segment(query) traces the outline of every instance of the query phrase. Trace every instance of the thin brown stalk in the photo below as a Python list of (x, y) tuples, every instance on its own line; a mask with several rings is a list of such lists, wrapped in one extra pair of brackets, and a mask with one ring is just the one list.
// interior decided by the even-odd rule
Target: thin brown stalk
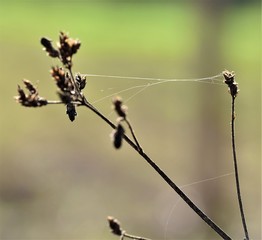
[(138, 236), (130, 235), (132, 234), (123, 233), (122, 237), (121, 235), (121, 240), (124, 240), (124, 238), (127, 238), (135, 240), (151, 240), (151, 239)]
[(129, 128), (133, 138), (139, 150), (139, 152), (142, 152), (143, 151), (136, 137), (133, 129), (128, 119), (126, 118), (125, 117), (125, 122), (126, 122)]
[(245, 240), (249, 240), (249, 236), (246, 222), (245, 217), (242, 200), (240, 188), (240, 184), (239, 177), (237, 159), (236, 153), (235, 136), (235, 99), (239, 91), (238, 85), (239, 84), (235, 82), (235, 73), (227, 70), (226, 70), (222, 72), (225, 79), (224, 83), (225, 82), (228, 86), (228, 89), (231, 96), (232, 101), (231, 108), (231, 133), (232, 145), (233, 159), (235, 175), (235, 176), (237, 195), (239, 206), (242, 223), (245, 235)]
[[(224, 239), (229, 240), (232, 238), (227, 234), (215, 223), (185, 194), (160, 168), (144, 151), (141, 151), (141, 148), (135, 143), (126, 135), (124, 135), (124, 138), (127, 143), (144, 158), (151, 167), (157, 172), (174, 191), (180, 196), (195, 213), (200, 216), (203, 221), (209, 226), (219, 235)], [(109, 125), (114, 129), (116, 129), (116, 126), (108, 119), (94, 107), (84, 98), (84, 106), (88, 107), (91, 110), (102, 119)]]
[(241, 218), (244, 231), (245, 235), (245, 240), (250, 240), (249, 235), (245, 218), (244, 210), (243, 205), (240, 188), (240, 183), (238, 170), (237, 157), (236, 153), (235, 136), (235, 100), (236, 96), (232, 96), (232, 101), (231, 120), (231, 130), (232, 144), (233, 158), (235, 175), (236, 187), (238, 200)]

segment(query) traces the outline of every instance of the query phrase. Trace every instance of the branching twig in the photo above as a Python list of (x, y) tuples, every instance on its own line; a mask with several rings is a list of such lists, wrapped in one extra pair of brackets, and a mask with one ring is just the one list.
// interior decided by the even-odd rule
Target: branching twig
[(123, 105), (122, 99), (119, 97), (115, 97), (113, 100), (114, 109), (118, 115), (120, 117), (116, 120), (118, 120), (118, 122), (124, 121), (127, 124), (133, 138), (135, 142), (139, 152), (141, 152), (143, 151), (140, 145), (136, 136), (135, 135), (134, 131), (130, 122), (127, 118), (127, 106)]
[[(126, 109), (122, 106), (122, 102), (117, 99), (114, 103), (116, 112), (117, 112), (120, 118), (117, 126), (113, 123), (91, 104), (87, 99), (82, 92), (82, 90), (85, 86), (85, 79), (77, 75), (75, 77), (72, 71), (72, 56), (76, 53), (80, 46), (80, 41), (69, 38), (66, 34), (60, 32), (60, 41), (57, 49), (53, 47), (51, 41), (45, 38), (41, 38), (41, 42), (49, 56), (56, 58), (59, 58), (67, 72), (62, 68), (56, 67), (52, 67), (51, 74), (55, 81), (59, 89), (58, 95), (62, 101), (48, 101), (43, 98), (39, 97), (35, 87), (29, 81), (24, 81), (26, 88), (30, 91), (27, 96), (19, 86), (18, 90), (19, 96), (16, 98), (18, 102), (25, 106), (36, 107), (47, 105), (48, 103), (53, 104), (60, 104), (61, 102), (65, 104), (67, 109), (66, 113), (68, 114), (70, 120), (74, 121), (76, 114), (76, 106), (85, 106), (106, 122), (109, 126), (118, 131), (116, 136), (121, 140), (115, 145), (118, 149), (121, 145), (122, 138), (145, 160), (184, 201), (194, 212), (200, 216), (202, 220), (224, 239), (230, 240), (232, 238), (227, 234), (215, 223), (198, 207), (193, 202), (160, 168), (142, 149), (135, 135), (132, 127), (126, 116)], [(134, 142), (126, 135), (120, 123), (121, 121), (125, 121), (130, 129)], [(132, 238), (138, 240), (146, 240), (145, 238), (137, 237), (121, 232), (121, 237)], [(246, 233), (247, 239), (248, 240), (248, 236)]]
[[(188, 196), (173, 182), (147, 154), (143, 151), (141, 151), (141, 147), (133, 142), (127, 135), (124, 135), (123, 137), (129, 145), (139, 153), (150, 165), (166, 182), (187, 204), (194, 212), (200, 216), (202, 220), (206, 222), (212, 229), (224, 239), (230, 240), (232, 238), (227, 234), (215, 223), (198, 207), (194, 204)], [(116, 126), (102, 114), (94, 108), (94, 109), (89, 107), (89, 108), (112, 127), (116, 130)], [(122, 116), (121, 112), (119, 115)]]
[(138, 141), (136, 136), (135, 135), (134, 131), (128, 119), (126, 118), (125, 117), (125, 122), (126, 122), (129, 128), (133, 138), (138, 148), (139, 152), (143, 152), (143, 150), (140, 145)]
[(120, 240), (125, 240), (123, 239), (127, 238), (135, 240), (150, 240), (150, 239), (142, 237), (129, 234), (121, 228), (120, 223), (118, 220), (113, 217), (109, 216), (107, 219), (112, 233), (120, 237)]

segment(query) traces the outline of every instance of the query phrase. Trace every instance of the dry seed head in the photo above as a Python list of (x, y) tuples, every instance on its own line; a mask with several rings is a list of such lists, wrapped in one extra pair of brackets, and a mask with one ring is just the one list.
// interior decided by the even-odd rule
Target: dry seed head
[(24, 91), (20, 86), (19, 84), (18, 87), (18, 92), (19, 96), (15, 97), (19, 102), (27, 101), (26, 100), (26, 96)]
[(23, 89), (18, 85), (18, 96), (15, 97), (16, 100), (22, 105), (28, 107), (38, 107), (43, 106), (48, 104), (48, 101), (45, 99), (39, 96), (37, 90), (29, 80), (23, 80), (24, 83), (26, 88), (27, 88), (29, 92), (28, 96), (27, 93), (26, 95)]
[(44, 37), (43, 36), (40, 41), (43, 46), (44, 46), (43, 50), (46, 51), (49, 56), (54, 57), (54, 58), (59, 56), (59, 52), (53, 47), (52, 42), (52, 41)]
[(226, 70), (222, 72), (223, 75), (225, 79), (224, 83), (225, 82), (228, 86), (228, 84), (232, 84), (234, 81), (235, 73), (233, 71), (231, 72), (227, 70)]
[(26, 87), (29, 91), (32, 95), (33, 94), (37, 93), (36, 89), (33, 85), (29, 80), (24, 79), (23, 81)]
[(62, 67), (58, 67), (58, 66), (55, 67), (53, 66), (50, 71), (50, 72), (53, 78), (54, 76), (55, 80), (59, 80), (61, 78), (63, 79), (65, 76), (65, 72)]
[(122, 142), (124, 135), (125, 131), (122, 125), (119, 123), (116, 128), (117, 129), (113, 130), (112, 136), (113, 142), (115, 148), (118, 149), (122, 146)]
[(118, 236), (122, 236), (123, 232), (123, 230), (121, 228), (119, 221), (113, 217), (109, 216), (107, 218), (109, 225), (110, 228), (112, 233)]
[(74, 121), (76, 116), (77, 116), (76, 108), (74, 104), (70, 102), (70, 104), (69, 102), (66, 106), (67, 110), (66, 113), (71, 121)]
[(80, 41), (75, 39), (69, 38), (68, 39), (67, 37), (66, 42), (68, 45), (70, 49), (70, 51), (72, 55), (75, 54), (80, 47), (81, 45)]
[(63, 64), (67, 67), (71, 68), (72, 64), (72, 55), (75, 54), (80, 47), (81, 45), (80, 41), (68, 37), (68, 35), (63, 32), (60, 32), (58, 47)]
[(124, 105), (121, 104), (123, 103), (121, 98), (120, 97), (116, 97), (113, 99), (113, 103), (114, 109), (119, 116), (120, 118), (121, 116), (124, 120), (126, 117), (127, 107)]
[(81, 76), (80, 74), (76, 74), (75, 78), (76, 82), (78, 85), (80, 90), (83, 90), (85, 88), (86, 84), (86, 76)]
[(56, 66), (57, 67), (52, 67), (50, 71), (52, 77), (53, 77), (56, 82), (57, 86), (63, 91), (72, 91), (73, 89), (73, 87), (70, 80), (70, 76), (63, 70), (63, 68)]
[(225, 82), (228, 86), (229, 92), (231, 95), (231, 96), (235, 98), (237, 95), (239, 91), (238, 85), (239, 84), (235, 82), (235, 73), (233, 71), (231, 72), (227, 70), (226, 70), (222, 72), (223, 75), (225, 79), (224, 83)]

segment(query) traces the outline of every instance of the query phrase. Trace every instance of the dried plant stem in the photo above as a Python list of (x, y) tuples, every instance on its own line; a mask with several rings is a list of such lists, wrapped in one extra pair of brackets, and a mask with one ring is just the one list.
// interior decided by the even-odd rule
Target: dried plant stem
[[(18, 96), (14, 98), (22, 105), (28, 107), (40, 107), (49, 104), (65, 104), (67, 109), (66, 113), (71, 121), (74, 121), (75, 117), (77, 114), (75, 107), (78, 106), (85, 106), (98, 116), (114, 129), (117, 129), (117, 126), (113, 123), (91, 104), (84, 95), (82, 91), (86, 84), (86, 79), (77, 74), (74, 76), (72, 69), (72, 56), (76, 54), (81, 45), (80, 41), (69, 38), (67, 34), (60, 32), (60, 41), (57, 46), (57, 49), (52, 46), (52, 41), (46, 38), (41, 38), (41, 43), (44, 47), (44, 49), (50, 57), (54, 58), (58, 57), (63, 65), (69, 72), (65, 73), (64, 70), (57, 67), (52, 67), (51, 74), (55, 81), (59, 89), (59, 94), (61, 101), (48, 101), (40, 96), (37, 90), (29, 80), (23, 80), (24, 85), (29, 93), (27, 95), (22, 88), (18, 85)], [(122, 138), (143, 158), (187, 204), (197, 215), (220, 236), (224, 239), (231, 240), (231, 238), (202, 211), (160, 168), (142, 149), (136, 137), (132, 127), (126, 116), (126, 112), (120, 99), (114, 100), (115, 109), (122, 121), (125, 121), (128, 126), (133, 138), (133, 141), (125, 134), (123, 128), (120, 134), (120, 142), (114, 145), (117, 149), (121, 146)], [(225, 82), (228, 86), (232, 99), (232, 110), (231, 131), (233, 156), (237, 193), (241, 217), (245, 234), (245, 240), (249, 240), (249, 238), (240, 191), (240, 187), (237, 163), (235, 140), (235, 118), (234, 114), (235, 110), (235, 98), (238, 92), (238, 85), (234, 80), (235, 73), (226, 70), (222, 73), (225, 79)], [(128, 238), (136, 240), (150, 240), (148, 239), (127, 234), (121, 230), (120, 226), (117, 220), (111, 217), (107, 217), (113, 233), (121, 237), (120, 239)], [(118, 129), (119, 129), (120, 124), (118, 124)]]
[(240, 188), (240, 184), (238, 171), (237, 158), (236, 154), (235, 137), (235, 100), (236, 96), (232, 96), (232, 101), (231, 120), (231, 130), (232, 144), (233, 156), (235, 175), (236, 185), (238, 201), (239, 205), (240, 211), (243, 227), (245, 234), (245, 240), (249, 240), (250, 239), (249, 236), (246, 222), (244, 212), (241, 194)]
[(64, 102), (55, 100), (49, 100), (48, 99), (47, 104), (64, 104)]
[(74, 87), (75, 91), (78, 96), (78, 97), (83, 98), (83, 94), (82, 96), (81, 91), (75, 81), (75, 80), (72, 70), (71, 66), (67, 67), (67, 68), (69, 72), (70, 76), (70, 78), (71, 82)]
[[(52, 76), (56, 81), (58, 86), (64, 95), (59, 96), (66, 105), (67, 109), (66, 113), (68, 114), (70, 120), (74, 121), (76, 114), (75, 105), (81, 106), (85, 106), (92, 111), (114, 129), (118, 127), (114, 124), (90, 103), (89, 102), (81, 91), (85, 86), (85, 82), (75, 76), (72, 71), (72, 57), (78, 50), (81, 44), (78, 40), (71, 39), (64, 33), (60, 31), (60, 41), (58, 45), (58, 49), (55, 49), (52, 45), (51, 41), (46, 38), (41, 38), (41, 43), (48, 55), (54, 58), (58, 57), (69, 73), (69, 77), (70, 85), (65, 79), (65, 75), (64, 71), (56, 68), (52, 68)], [(189, 198), (158, 166), (141, 148), (130, 123), (126, 118), (126, 114), (125, 109), (121, 107), (122, 103), (123, 102), (116, 98), (115, 105), (115, 109), (121, 118), (122, 117), (127, 124), (131, 132), (134, 142), (125, 135), (123, 130), (121, 135), (130, 146), (141, 155), (166, 182), (188, 205), (193, 211), (197, 214), (216, 232), (224, 239), (232, 239), (217, 225), (199, 208), (192, 202)], [(40, 106), (48, 104), (46, 100), (39, 97), (38, 93), (32, 84), (25, 80), (24, 83), (31, 94), (27, 96), (19, 86), (18, 89), (19, 95), (18, 100), (22, 105), (29, 106)], [(232, 74), (225, 72), (224, 74), (228, 79), (227, 83), (236, 88), (232, 89), (237, 91), (237, 84), (232, 84), (231, 80), (233, 80)], [(110, 217), (109, 222), (116, 227), (119, 224)], [(113, 230), (113, 232), (118, 235), (121, 229), (119, 228)], [(134, 236), (126, 235), (126, 237), (143, 240), (143, 238), (134, 238)], [(57, 104), (61, 102), (50, 101), (49, 104)], [(236, 92), (231, 90), (231, 93)], [(124, 234), (122, 234), (123, 239), (124, 238)], [(75, 100), (75, 103), (71, 102)]]
[(124, 232), (121, 237), (121, 238), (119, 239), (124, 240), (124, 238), (127, 238), (135, 240), (150, 240), (150, 239), (138, 236), (131, 235)]
[(141, 152), (143, 151), (136, 137), (133, 129), (128, 119), (126, 118), (125, 117), (125, 122), (126, 122), (129, 128), (133, 138), (138, 148), (138, 151)]
[(123, 239), (127, 238), (135, 240), (151, 240), (151, 239), (138, 236), (133, 235), (126, 233), (126, 231), (121, 228), (120, 223), (117, 219), (111, 216), (108, 216), (107, 221), (108, 219), (109, 226), (110, 228), (112, 233), (118, 236), (120, 236), (120, 240), (125, 240)]
[[(201, 217), (203, 221), (204, 221), (219, 235), (224, 239), (229, 240), (232, 238), (228, 235), (216, 224), (198, 207), (194, 204), (184, 192), (167, 176), (151, 158), (143, 151), (141, 151), (141, 146), (140, 148), (139, 144), (133, 142), (128, 136), (124, 135), (124, 138), (126, 142), (144, 158), (148, 163), (166, 182), (188, 205), (193, 211)], [(116, 129), (116, 126), (108, 119), (93, 106), (88, 102), (84, 96), (83, 97), (83, 105), (87, 107), (91, 110), (108, 124), (114, 129)]]
[[(47, 104), (49, 105), (64, 104), (64, 102), (63, 101), (55, 100), (47, 100)], [(77, 105), (75, 106), (80, 106), (83, 104), (78, 101), (72, 101), (71, 103)]]

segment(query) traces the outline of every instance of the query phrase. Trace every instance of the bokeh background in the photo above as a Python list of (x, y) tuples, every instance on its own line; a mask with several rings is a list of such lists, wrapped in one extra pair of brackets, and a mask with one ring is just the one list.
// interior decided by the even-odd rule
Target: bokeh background
[[(109, 137), (111, 129), (87, 109), (79, 108), (76, 120), (72, 124), (67, 117), (63, 106), (50, 106), (37, 109), (23, 108), (14, 102), (17, 86), (25, 77), (37, 85), (41, 95), (49, 99), (57, 99), (55, 85), (50, 77), (49, 68), (59, 63), (45, 55), (39, 41), (44, 35), (56, 41), (61, 30), (69, 33), (71, 37), (80, 39), (82, 43), (80, 50), (74, 58), (74, 71), (82, 73), (163, 78), (193, 78), (213, 76), (226, 69), (235, 71), (240, 90), (236, 103), (236, 139), (242, 193), (248, 226), (252, 239), (261, 239), (261, 46), (261, 16), (260, 1), (215, 0), (185, 1), (47, 1), (8, 1), (0, 0), (0, 87), (1, 130), (0, 147), (0, 239), (118, 239), (110, 233), (106, 219), (108, 215), (113, 215), (121, 221), (124, 229), (130, 233), (154, 239), (221, 239), (195, 213), (191, 211), (141, 157), (126, 144), (118, 152), (113, 148)], [(236, 196), (230, 138), (230, 115), (231, 99), (224, 84), (210, 84), (173, 82), (150, 87), (133, 97), (140, 88), (135, 88), (120, 95), (127, 100), (129, 116), (142, 147), (178, 185), (183, 186), (185, 193), (234, 239), (244, 239)], [(111, 111), (111, 95), (119, 91), (148, 83), (144, 81), (89, 77), (85, 93), (91, 102), (107, 97), (94, 105), (113, 121), (117, 118)], [(215, 179), (197, 183), (211, 178)]]

